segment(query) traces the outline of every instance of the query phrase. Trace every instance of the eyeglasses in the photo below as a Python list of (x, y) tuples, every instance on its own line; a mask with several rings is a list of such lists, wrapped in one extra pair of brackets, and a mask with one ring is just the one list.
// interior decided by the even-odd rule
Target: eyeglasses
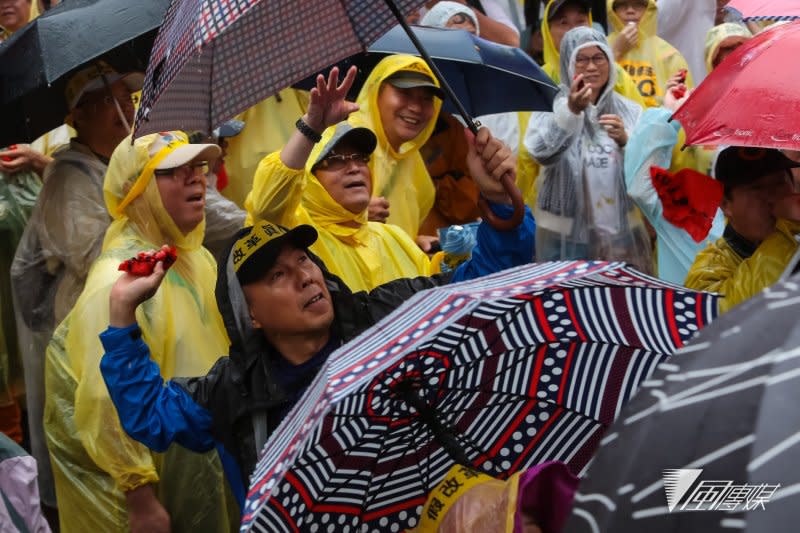
[(179, 181), (184, 180), (192, 175), (201, 174), (205, 174), (207, 171), (207, 161), (197, 161), (199, 162), (190, 163), (169, 169), (156, 169), (153, 174), (158, 177), (172, 177)]
[(117, 94), (113, 95), (106, 95), (101, 98), (80, 101), (75, 107), (83, 107), (92, 104), (98, 105), (97, 104), (113, 105), (115, 98), (120, 105), (131, 104), (135, 106), (138, 102), (138, 98), (133, 94), (128, 93), (124, 95)]
[(329, 155), (317, 164), (315, 168), (331, 171), (336, 171), (345, 168), (351, 161), (357, 164), (361, 164), (365, 165), (369, 163), (371, 157), (367, 154), (359, 153), (353, 153), (348, 155), (344, 154), (333, 154)]
[(608, 60), (607, 56), (603, 53), (599, 53), (591, 57), (581, 56), (577, 56), (575, 61), (577, 66), (582, 67), (586, 67), (590, 62), (599, 67), (607, 64)]

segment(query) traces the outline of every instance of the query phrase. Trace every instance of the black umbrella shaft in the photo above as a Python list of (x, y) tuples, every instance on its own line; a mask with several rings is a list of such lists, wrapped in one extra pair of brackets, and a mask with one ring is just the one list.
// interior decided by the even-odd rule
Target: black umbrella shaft
[(454, 461), (458, 464), (466, 466), (470, 466), (471, 463), (464, 450), (451, 430), (442, 423), (438, 412), (433, 406), (428, 406), (424, 400), (419, 396), (416, 389), (410, 387), (400, 391), (402, 399), (416, 410), (420, 418), (432, 433), (437, 442)]
[(408, 25), (403, 16), (395, 4), (393, 0), (384, 0), (387, 5), (423, 58), (439, 80), (441, 87), (447, 96), (453, 103), (469, 129), (475, 134), (479, 131), (475, 122), (466, 110), (425, 48)]

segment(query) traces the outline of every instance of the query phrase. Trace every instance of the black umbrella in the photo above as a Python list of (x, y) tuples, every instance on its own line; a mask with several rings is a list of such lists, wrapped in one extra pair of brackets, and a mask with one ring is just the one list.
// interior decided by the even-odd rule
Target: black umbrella
[(800, 382), (800, 329), (796, 320), (800, 309), (800, 278), (776, 285), (718, 319), (650, 378), (609, 430), (577, 494), (573, 513), (565, 530), (570, 533), (627, 532), (669, 533), (750, 531), (755, 532), (797, 531), (800, 512), (797, 495), (800, 491)]
[[(418, 26), (413, 26), (412, 30), (431, 56), (466, 111), (473, 116), (516, 111), (552, 111), (553, 100), (559, 90), (557, 84), (521, 49), (490, 42), (466, 31)], [(346, 72), (351, 65), (355, 65), (359, 70), (347, 98), (354, 101), (370, 74), (378, 62), (390, 54), (420, 54), (402, 27), (398, 24), (369, 47), (367, 52), (355, 55), (336, 65), (341, 72)], [(317, 72), (293, 86), (300, 89), (309, 90), (316, 86)], [(442, 109), (450, 113), (458, 113), (451, 99), (445, 99)], [(327, 77), (332, 66), (321, 72)]]
[(170, 0), (72, 0), (58, 5), (19, 30), (0, 46), (0, 114), (3, 118), (0, 134), (0, 146), (18, 142), (28, 142), (62, 123), (67, 113), (64, 90), (71, 74), (93, 61), (103, 60), (119, 71), (144, 70), (158, 28)]

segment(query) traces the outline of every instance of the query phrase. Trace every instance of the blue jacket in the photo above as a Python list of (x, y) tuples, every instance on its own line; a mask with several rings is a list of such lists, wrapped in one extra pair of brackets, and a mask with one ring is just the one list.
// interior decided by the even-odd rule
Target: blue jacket
[[(220, 262), (217, 285), (217, 301), (231, 341), (230, 356), (221, 358), (204, 377), (164, 381), (136, 324), (123, 328), (110, 327), (100, 335), (105, 352), (100, 364), (102, 374), (123, 426), (130, 436), (156, 451), (165, 451), (173, 442), (199, 453), (217, 448), (230, 485), (241, 506), (244, 502), (247, 478), (255, 467), (259, 451), (270, 432), (275, 429), (283, 416), (300, 397), (329, 353), (379, 321), (416, 292), (450, 282), (464, 281), (530, 262), (534, 254), (535, 223), (528, 208), (522, 225), (511, 232), (497, 232), (484, 222), (478, 227), (476, 246), (471, 258), (453, 273), (412, 279), (399, 279), (381, 286), (368, 293), (353, 293), (321, 264), (334, 308), (333, 341), (314, 357), (306, 369), (287, 369), (279, 353), (267, 344), (261, 332), (243, 332), (237, 325), (250, 320), (235, 320), (236, 305), (230, 303), (241, 297), (241, 289), (224, 262)], [(502, 218), (510, 215), (510, 206), (492, 205), (492, 209)], [(282, 388), (282, 378), (292, 380), (294, 391)]]

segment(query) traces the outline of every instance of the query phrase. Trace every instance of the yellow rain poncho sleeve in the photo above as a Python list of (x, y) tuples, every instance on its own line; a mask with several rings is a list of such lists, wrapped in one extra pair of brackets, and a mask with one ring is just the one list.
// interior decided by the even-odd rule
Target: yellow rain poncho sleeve
[(383, 81), (396, 72), (406, 70), (422, 72), (438, 83), (435, 76), (424, 61), (417, 57), (405, 55), (393, 55), (385, 58), (373, 69), (358, 96), (359, 111), (350, 115), (349, 122), (355, 126), (363, 126), (372, 130), (378, 138), (378, 144), (371, 158), (370, 165), (374, 183), (373, 197), (386, 197), (390, 205), (388, 223), (398, 226), (415, 239), (420, 226), (434, 204), (435, 188), (419, 151), (433, 133), (442, 101), (434, 97), (435, 111), (429, 123), (416, 138), (403, 144), (399, 150), (394, 150), (390, 145), (385, 134), (378, 107), (378, 97)]
[[(104, 185), (106, 204), (114, 219), (105, 236), (102, 254), (92, 266), (84, 290), (74, 308), (57, 329), (47, 349), (46, 380), (45, 430), (55, 476), (62, 532), (128, 532), (129, 528), (124, 492), (157, 481), (156, 492), (171, 518), (172, 531), (230, 531), (239, 521), (234, 498), (229, 495), (216, 451), (198, 455), (174, 444), (163, 454), (157, 454), (125, 435), (98, 368), (103, 351), (98, 335), (109, 325), (109, 291), (120, 274), (118, 264), (140, 251), (171, 243), (178, 248), (178, 260), (167, 274), (155, 296), (137, 309), (136, 317), (155, 362), (159, 365), (163, 378), (204, 375), (229, 345), (213, 294), (216, 272), (213, 258), (202, 246), (204, 222), (184, 236), (164, 209), (154, 178), (139, 174), (148, 158), (147, 147), (154, 136), (145, 136), (132, 147), (129, 139), (124, 140), (112, 155)], [(120, 212), (118, 208), (122, 199), (135, 180), (145, 189)]]
[[(366, 211), (356, 214), (347, 210), (334, 200), (310, 171), (310, 163), (303, 169), (289, 169), (281, 161), (278, 151), (266, 157), (259, 166), (254, 181), (254, 188), (245, 203), (248, 214), (247, 225), (260, 218), (289, 227), (308, 223), (317, 229), (320, 238), (311, 246), (311, 251), (321, 258), (330, 271), (342, 278), (352, 291), (369, 290), (394, 279), (427, 275), (431, 273), (430, 261), (409, 236), (397, 226), (367, 221)], [(333, 128), (329, 128), (308, 159), (314, 161), (318, 152), (333, 132)], [(356, 229), (345, 224), (354, 221), (360, 224)]]
[[(541, 30), (544, 45), (543, 49), (544, 61), (542, 68), (557, 84), (561, 83), (560, 74), (560, 52), (555, 46), (550, 30), (548, 22), (549, 14), (554, 0), (550, 0), (545, 9), (541, 24)], [(630, 76), (618, 65), (616, 65), (616, 79), (614, 87), (615, 92), (624, 96), (639, 104), (643, 107), (647, 107), (647, 105)], [(567, 83), (566, 79), (563, 83)]]
[(722, 237), (698, 255), (687, 276), (685, 284), (690, 289), (721, 293), (723, 297), (720, 301), (720, 310), (724, 312), (754, 296), (762, 290), (778, 281), (799, 246), (794, 236), (800, 233), (800, 223), (786, 220), (779, 220), (773, 233), (760, 244), (753, 255), (743, 260)]
[[(657, 8), (654, 0), (648, 0), (648, 7), (638, 25), (639, 36), (637, 46), (630, 50), (622, 57), (616, 57), (617, 64), (623, 67), (630, 76), (644, 100), (647, 107), (658, 106), (663, 100), (664, 88), (668, 79), (682, 69), (686, 69), (688, 73), (686, 83), (690, 89), (694, 86), (687, 62), (676, 48), (657, 36)], [(608, 38), (612, 46), (625, 25), (613, 9), (614, 0), (607, 0), (608, 20), (613, 31)]]
[(268, 154), (281, 149), (295, 130), (295, 121), (304, 114), (308, 104), (308, 92), (288, 89), (280, 92), (276, 95), (260, 102), (237, 117), (245, 122), (245, 127), (239, 135), (227, 139), (228, 144), (225, 165), (230, 178), (228, 185), (221, 193), (240, 206), (244, 205), (245, 198), (252, 188), (254, 176), (260, 161)]

